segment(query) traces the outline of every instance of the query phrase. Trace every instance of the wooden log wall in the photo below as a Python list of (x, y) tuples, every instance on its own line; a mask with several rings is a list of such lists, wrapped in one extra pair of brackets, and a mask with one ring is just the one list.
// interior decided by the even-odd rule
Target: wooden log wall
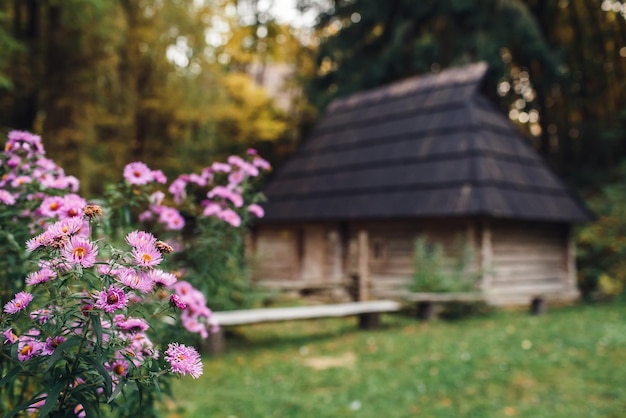
[(392, 221), (356, 222), (350, 225), (351, 253), (354, 257), (358, 233), (363, 230), (368, 231), (369, 249), (370, 297), (384, 297), (400, 290), (406, 289), (413, 277), (414, 265), (414, 248), (417, 237), (424, 234), (430, 242), (442, 244), (447, 255), (453, 255), (454, 250), (465, 243), (470, 235), (467, 230), (472, 223), (466, 219), (455, 219), (457, 220)]
[(490, 276), (491, 280), (484, 290), (489, 293), (491, 302), (497, 304), (525, 304), (536, 296), (544, 296), (550, 299), (572, 300), (577, 297), (576, 284), (571, 279), (575, 274), (571, 248), (568, 248), (569, 226), (556, 224), (508, 222), (490, 222), (492, 257)]

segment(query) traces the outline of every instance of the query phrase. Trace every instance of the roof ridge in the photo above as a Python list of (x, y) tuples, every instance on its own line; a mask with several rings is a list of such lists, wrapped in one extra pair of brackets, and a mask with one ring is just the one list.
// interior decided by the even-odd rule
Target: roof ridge
[(469, 84), (473, 83), (480, 84), (482, 81), (488, 69), (488, 64), (484, 61), (481, 61), (461, 66), (450, 67), (438, 73), (424, 74), (420, 74), (354, 94), (335, 99), (329, 104), (326, 112), (336, 112), (340, 110), (344, 107), (350, 107), (359, 102), (362, 105), (372, 105), (377, 103), (386, 98), (393, 97), (406, 97), (407, 93), (424, 92), (435, 90), (444, 86)]

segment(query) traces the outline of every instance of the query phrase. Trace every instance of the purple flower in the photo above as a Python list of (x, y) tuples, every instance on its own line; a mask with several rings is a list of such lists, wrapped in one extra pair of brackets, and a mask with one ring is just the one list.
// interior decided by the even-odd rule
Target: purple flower
[(95, 244), (87, 239), (80, 236), (74, 236), (69, 239), (68, 244), (63, 247), (62, 254), (66, 261), (70, 263), (71, 266), (79, 264), (83, 267), (86, 268), (92, 267), (95, 263), (95, 261), (98, 250)]
[(174, 274), (157, 269), (154, 269), (147, 272), (146, 275), (152, 283), (166, 287), (172, 286), (178, 280)]
[(4, 344), (8, 343), (12, 344), (18, 341), (18, 337), (17, 336), (12, 330), (13, 329), (8, 329), (2, 333), (5, 338)]
[(14, 196), (9, 192), (5, 190), (0, 190), (0, 202), (10, 206), (14, 205), (16, 201)]
[(112, 371), (114, 375), (121, 377), (123, 377), (127, 374), (128, 370), (128, 363), (126, 360), (122, 359), (117, 359), (108, 367)]
[(164, 223), (166, 230), (179, 230), (183, 228), (185, 224), (184, 219), (180, 213), (177, 209), (165, 206), (161, 206), (159, 216), (159, 222)]
[(42, 348), (42, 354), (45, 355), (50, 355), (54, 352), (56, 348), (66, 340), (65, 337), (61, 336), (56, 336), (54, 337), (49, 337), (47, 338), (45, 343)]
[(157, 240), (153, 235), (147, 232), (135, 230), (129, 233), (125, 238), (126, 242), (130, 245), (134, 247), (140, 247), (146, 245), (154, 245)]
[(61, 209), (59, 212), (59, 217), (62, 219), (74, 217), (82, 217), (84, 208), (87, 204), (86, 200), (78, 195), (74, 194), (66, 194), (63, 198), (63, 204)]
[(124, 308), (128, 304), (128, 299), (126, 295), (123, 290), (112, 286), (109, 289), (99, 292), (96, 299), (95, 307), (103, 310), (108, 313), (114, 312), (115, 310)]
[(46, 231), (30, 239), (26, 243), (26, 251), (31, 252), (42, 246), (47, 246), (52, 240), (53, 236), (48, 232)]
[(32, 300), (33, 299), (33, 295), (27, 292), (23, 291), (16, 294), (15, 298), (5, 304), (4, 308), (4, 312), (8, 314), (13, 314), (25, 309)]
[(170, 297), (169, 301), (170, 305), (181, 310), (185, 310), (187, 306), (177, 294), (172, 294)]
[(218, 162), (214, 162), (213, 164), (212, 162), (211, 169), (215, 172), (222, 172), (226, 173), (231, 171), (231, 166), (227, 164)]
[(257, 204), (252, 204), (248, 207), (248, 211), (255, 215), (256, 217), (261, 218), (264, 216), (264, 211), (262, 207)]
[(215, 203), (209, 202), (205, 207), (203, 211), (203, 215), (207, 217), (215, 215), (222, 211), (220, 205)]
[(149, 325), (144, 319), (131, 317), (126, 318), (122, 315), (117, 315), (114, 319), (115, 325), (120, 329), (131, 333), (144, 332), (149, 329)]
[(217, 214), (218, 218), (223, 220), (228, 223), (234, 227), (239, 227), (241, 224), (241, 219), (237, 213), (230, 209), (226, 209)]
[(126, 180), (129, 183), (133, 185), (144, 185), (149, 183), (155, 180), (153, 171), (145, 164), (142, 162), (133, 162), (126, 165), (123, 172), (123, 175)]
[(201, 376), (203, 372), (203, 366), (199, 353), (192, 347), (190, 347), (176, 343), (170, 343), (165, 354), (165, 360), (169, 362), (171, 371), (178, 374), (184, 375), (188, 374), (195, 378), (197, 378)]
[(132, 254), (138, 266), (145, 267), (154, 267), (158, 265), (162, 260), (162, 254), (158, 251), (154, 245), (142, 245), (142, 246), (133, 247)]
[(160, 184), (164, 184), (167, 182), (167, 178), (162, 171), (163, 170), (153, 170), (152, 172), (154, 180), (155, 181)]
[(35, 356), (41, 354), (44, 344), (33, 337), (29, 335), (24, 335), (18, 338), (18, 350), (17, 352), (19, 361), (26, 361)]
[(187, 177), (180, 176), (169, 185), (168, 191), (174, 196), (174, 200), (178, 205), (183, 201), (186, 196)]
[(123, 284), (133, 289), (139, 290), (145, 293), (149, 292), (154, 288), (154, 283), (151, 279), (146, 273), (142, 272), (137, 272), (130, 268), (120, 271), (119, 277), (119, 281)]
[(27, 285), (31, 285), (32, 286), (47, 282), (55, 278), (56, 276), (56, 272), (50, 269), (46, 268), (42, 268), (41, 270), (28, 274), (25, 281)]
[(228, 199), (237, 207), (241, 207), (243, 204), (243, 199), (240, 195), (229, 189), (223, 186), (217, 186), (207, 193), (207, 197), (210, 199), (216, 196)]

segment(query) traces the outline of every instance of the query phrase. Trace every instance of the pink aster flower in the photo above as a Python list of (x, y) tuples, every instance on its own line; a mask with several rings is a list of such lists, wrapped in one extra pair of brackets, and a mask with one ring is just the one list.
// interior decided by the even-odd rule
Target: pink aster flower
[(45, 343), (42, 348), (42, 354), (45, 355), (50, 355), (54, 352), (56, 348), (66, 340), (65, 337), (61, 336), (55, 336), (53, 337), (49, 337), (47, 338)]
[(160, 184), (164, 184), (167, 182), (167, 178), (162, 171), (163, 170), (153, 170), (152, 172), (154, 180), (155, 181)]
[(9, 192), (5, 190), (0, 190), (0, 202), (10, 206), (14, 205), (16, 201), (14, 196)]
[(186, 193), (187, 177), (180, 176), (169, 185), (168, 191), (174, 196), (174, 200), (178, 205), (185, 199)]
[(87, 416), (86, 413), (86, 412), (82, 404), (78, 404), (74, 407), (73, 411), (76, 417), (80, 418), (84, 418)]
[(256, 216), (256, 217), (261, 218), (264, 216), (264, 211), (262, 207), (257, 204), (252, 204), (248, 207), (248, 211)]
[(39, 355), (43, 348), (44, 344), (31, 336), (25, 335), (18, 338), (18, 350), (17, 352), (19, 361), (26, 361), (35, 356)]
[(38, 248), (47, 246), (51, 242), (53, 237), (47, 232), (38, 235), (30, 239), (26, 243), (26, 251), (31, 252)]
[(207, 197), (210, 199), (216, 197), (221, 197), (229, 200), (237, 207), (241, 207), (243, 204), (243, 198), (232, 190), (227, 188), (223, 186), (217, 186), (207, 193)]
[(53, 311), (50, 309), (43, 308), (31, 312), (29, 316), (33, 320), (39, 322), (40, 324), (44, 324), (49, 321), (52, 315)]
[(4, 344), (8, 343), (12, 344), (18, 341), (18, 337), (17, 336), (13, 331), (12, 329), (8, 329), (2, 333), (5, 338)]
[(163, 271), (159, 269), (152, 269), (146, 273), (146, 275), (150, 281), (157, 285), (160, 285), (165, 287), (169, 287), (176, 283), (177, 279), (175, 275), (171, 273)]
[(135, 230), (129, 233), (125, 238), (126, 242), (130, 245), (134, 247), (140, 247), (146, 245), (154, 245), (157, 240), (153, 235), (147, 232)]
[(39, 400), (31, 404), (26, 410), (27, 413), (32, 414), (38, 415), (38, 412), (40, 408), (44, 406), (47, 397), (47, 393), (43, 393), (38, 396)]
[(82, 217), (84, 208), (87, 204), (86, 200), (78, 195), (74, 194), (66, 194), (63, 198), (63, 205), (59, 212), (59, 217), (62, 219), (74, 217)]
[(48, 268), (43, 268), (38, 271), (28, 274), (25, 281), (27, 285), (35, 286), (36, 285), (47, 282), (53, 279), (57, 276), (56, 272)]
[(126, 376), (128, 369), (129, 365), (127, 360), (122, 359), (118, 359), (111, 363), (111, 364), (108, 368), (115, 376), (122, 377)]
[(222, 210), (221, 206), (215, 203), (211, 202), (207, 203), (203, 211), (203, 215), (207, 217), (212, 216), (218, 214)]
[(237, 213), (230, 209), (225, 209), (217, 214), (218, 218), (223, 220), (228, 223), (234, 227), (239, 227), (241, 224), (241, 219)]
[(97, 294), (95, 306), (96, 308), (101, 309), (108, 313), (114, 312), (116, 310), (124, 308), (128, 302), (128, 298), (122, 289), (112, 286), (105, 290), (101, 291)]
[(176, 343), (170, 343), (165, 354), (165, 360), (169, 362), (171, 371), (178, 374), (184, 375), (188, 374), (195, 378), (197, 378), (201, 376), (203, 372), (203, 366), (199, 353), (192, 347), (190, 347)]
[(268, 161), (257, 155), (255, 156), (254, 156), (252, 164), (260, 169), (265, 170), (271, 170), (271, 166)]
[(234, 186), (238, 185), (246, 178), (245, 174), (242, 170), (238, 170), (230, 173), (228, 178), (229, 184), (229, 186)]
[(192, 333), (198, 333), (202, 339), (208, 338), (209, 334), (207, 328), (205, 324), (199, 321), (200, 317), (191, 315), (189, 314), (190, 310), (188, 306), (186, 310), (181, 314), (181, 321), (184, 328), (188, 331)]
[(154, 245), (142, 245), (142, 246), (133, 247), (132, 254), (138, 266), (145, 267), (154, 267), (158, 265), (162, 260), (162, 254), (158, 251)]
[(161, 209), (159, 215), (159, 222), (165, 225), (165, 229), (170, 230), (179, 230), (183, 228), (185, 224), (185, 220), (177, 209), (165, 206), (161, 206)]
[(187, 306), (185, 302), (176, 294), (172, 294), (170, 297), (169, 301), (170, 305), (181, 310), (185, 310)]
[(134, 270), (129, 268), (120, 272), (118, 276), (121, 283), (133, 289), (139, 290), (144, 293), (150, 292), (154, 286), (154, 282), (143, 272), (137, 272)]
[(66, 261), (71, 265), (75, 265), (80, 264), (82, 267), (87, 268), (91, 267), (95, 264), (96, 256), (98, 252), (97, 246), (89, 240), (80, 236), (74, 236), (69, 239), (68, 244), (63, 247), (62, 254)]
[(133, 162), (126, 165), (123, 172), (124, 177), (128, 183), (135, 185), (144, 185), (154, 181), (154, 173), (147, 165), (142, 162)]
[(13, 314), (25, 309), (32, 300), (33, 299), (33, 295), (27, 292), (23, 291), (16, 294), (16, 296), (12, 300), (5, 304), (4, 308), (4, 312), (8, 314)]
[(144, 332), (149, 329), (149, 325), (144, 319), (131, 317), (125, 319), (124, 315), (116, 315), (114, 319), (115, 325), (120, 329), (131, 333)]
[(222, 172), (227, 173), (231, 171), (231, 166), (227, 164), (218, 162), (214, 162), (213, 164), (212, 162), (211, 169), (215, 172)]
[(64, 235), (70, 236), (73, 235), (78, 234), (84, 230), (88, 230), (88, 221), (87, 223), (80, 217), (70, 217), (56, 222), (52, 225), (47, 230), (51, 236), (58, 237)]
[(48, 217), (53, 217), (57, 216), (62, 208), (64, 203), (64, 199), (59, 196), (49, 196), (44, 199), (39, 207), (39, 211), (43, 216)]

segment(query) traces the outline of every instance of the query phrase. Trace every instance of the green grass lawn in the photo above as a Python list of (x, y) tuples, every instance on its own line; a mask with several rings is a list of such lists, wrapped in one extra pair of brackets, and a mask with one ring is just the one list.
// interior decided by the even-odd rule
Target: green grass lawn
[(359, 331), (354, 318), (319, 320), (249, 326), (238, 329), (239, 337), (229, 340), (227, 354), (217, 357), (205, 356), (204, 374), (198, 381), (185, 376), (174, 384), (175, 401), (167, 401), (165, 415), (169, 417), (417, 417), (626, 417), (626, 306), (615, 304), (551, 308), (545, 316), (533, 317), (524, 312), (496, 312), (488, 315), (453, 321), (438, 320), (430, 323), (420, 323), (401, 315), (383, 316), (384, 328), (374, 331)]

